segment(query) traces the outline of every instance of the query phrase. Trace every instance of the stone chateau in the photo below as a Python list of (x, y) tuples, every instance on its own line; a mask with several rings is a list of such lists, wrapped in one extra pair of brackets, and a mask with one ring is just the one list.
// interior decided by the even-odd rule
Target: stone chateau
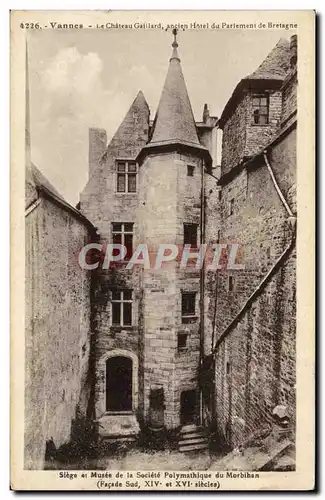
[[(183, 74), (175, 35), (167, 73), (156, 115), (151, 118), (145, 97), (140, 90), (110, 143), (103, 129), (89, 129), (89, 178), (76, 209), (67, 203), (30, 160), (29, 110), (27, 93), (26, 132), (26, 319), (25, 468), (43, 468), (46, 453), (74, 440), (84, 424), (84, 436), (95, 427), (97, 444), (121, 440), (129, 442), (146, 437), (172, 443), (182, 451), (205, 449), (213, 443), (229, 449), (236, 448), (273, 421), (275, 412), (295, 426), (295, 339), (296, 305), (295, 251), (296, 209), (297, 38), (281, 39), (257, 69), (238, 83), (219, 118), (210, 116), (208, 106), (204, 104), (202, 121), (195, 122)], [(194, 253), (203, 243), (223, 245), (220, 269), (211, 270), (205, 262), (200, 270), (196, 268), (194, 258), (182, 269), (178, 258), (157, 270), (138, 265), (129, 270), (126, 266), (134, 248), (141, 243), (147, 243), (151, 258), (156, 255), (159, 244), (189, 245)], [(79, 250), (92, 241), (99, 244), (118, 243), (128, 247), (124, 261), (104, 269), (100, 265), (92, 271), (82, 269), (78, 263)], [(230, 269), (226, 264), (231, 247), (238, 244), (236, 266)], [(217, 136), (222, 131), (222, 166), (216, 164)], [(102, 255), (93, 252), (92, 263), (100, 262)]]

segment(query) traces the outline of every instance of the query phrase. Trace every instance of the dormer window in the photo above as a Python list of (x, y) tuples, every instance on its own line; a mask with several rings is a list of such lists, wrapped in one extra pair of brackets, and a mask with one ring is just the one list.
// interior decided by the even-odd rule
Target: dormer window
[(268, 95), (254, 95), (253, 98), (252, 102), (253, 114), (252, 120), (253, 124), (258, 125), (265, 125), (269, 123), (269, 102)]

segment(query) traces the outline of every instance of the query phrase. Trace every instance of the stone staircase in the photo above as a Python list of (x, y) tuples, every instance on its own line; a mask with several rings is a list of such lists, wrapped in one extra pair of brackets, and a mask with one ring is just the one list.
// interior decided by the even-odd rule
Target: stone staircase
[(188, 425), (181, 428), (178, 445), (180, 453), (181, 452), (203, 451), (208, 449), (209, 445), (207, 433), (203, 427), (195, 425)]

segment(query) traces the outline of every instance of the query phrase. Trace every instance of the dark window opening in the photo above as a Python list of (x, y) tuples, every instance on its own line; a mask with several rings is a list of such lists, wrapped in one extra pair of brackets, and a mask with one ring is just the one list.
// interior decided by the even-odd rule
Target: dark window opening
[(227, 360), (226, 367), (226, 374), (229, 375), (231, 370), (230, 362), (228, 361)]
[(112, 290), (112, 326), (132, 326), (132, 290)]
[(228, 291), (233, 291), (234, 289), (234, 278), (231, 276), (229, 276), (228, 279)]
[(181, 425), (185, 425), (196, 424), (198, 423), (198, 409), (199, 411), (198, 399), (196, 390), (188, 390), (181, 393), (181, 400), (180, 417)]
[(108, 359), (106, 362), (106, 411), (132, 411), (132, 361), (129, 357), (117, 356)]
[(219, 229), (217, 232), (217, 239), (216, 243), (219, 244), (220, 242), (220, 237), (221, 233)]
[(220, 188), (218, 191), (218, 201), (221, 201), (222, 197), (222, 191)]
[(184, 225), (184, 245), (188, 244), (191, 245), (191, 248), (197, 248), (197, 230), (198, 224), (186, 223)]
[[(133, 223), (128, 223), (122, 222), (124, 223), (112, 223), (112, 236), (113, 244), (117, 244), (126, 246), (127, 251), (126, 255), (123, 259), (127, 261), (131, 258), (133, 251)], [(118, 249), (113, 250), (113, 255), (118, 255), (119, 253)]]
[(268, 124), (269, 118), (269, 103), (268, 96), (263, 95), (259, 96), (253, 96), (253, 123), (255, 124), (259, 124), (263, 125)]
[(137, 164), (133, 161), (117, 161), (117, 192), (122, 193), (135, 193), (137, 188)]
[(150, 390), (149, 399), (149, 412), (150, 426), (154, 428), (161, 428), (164, 424), (164, 411), (165, 407), (164, 398), (164, 391), (162, 387), (160, 388)]
[(194, 292), (183, 292), (182, 295), (182, 315), (183, 321), (188, 317), (195, 316), (195, 309), (196, 293)]
[(232, 215), (234, 212), (234, 203), (235, 201), (233, 197), (230, 201), (229, 206), (229, 215)]
[(270, 247), (268, 247), (266, 252), (267, 254), (267, 259), (270, 259), (271, 255), (271, 251)]
[(178, 333), (177, 342), (178, 340), (177, 345), (178, 351), (179, 351), (186, 348), (187, 346), (187, 342), (188, 334), (186, 334), (180, 333), (179, 335)]
[(164, 404), (164, 393), (163, 388), (159, 388), (157, 389), (152, 389), (150, 390), (149, 399), (149, 403), (151, 408), (156, 409), (160, 409)]
[(191, 165), (187, 165), (187, 176), (193, 177), (194, 175), (194, 171), (195, 167)]

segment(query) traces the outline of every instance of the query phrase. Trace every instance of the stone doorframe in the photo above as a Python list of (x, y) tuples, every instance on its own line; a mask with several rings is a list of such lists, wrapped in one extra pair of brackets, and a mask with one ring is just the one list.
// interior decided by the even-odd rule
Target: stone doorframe
[(106, 362), (108, 358), (120, 356), (132, 359), (132, 411), (135, 412), (138, 407), (138, 358), (136, 354), (130, 351), (121, 349), (114, 349), (109, 351), (102, 355), (98, 362), (97, 369), (97, 391), (96, 389), (97, 395), (95, 406), (96, 412), (96, 417), (99, 418), (106, 413)]

